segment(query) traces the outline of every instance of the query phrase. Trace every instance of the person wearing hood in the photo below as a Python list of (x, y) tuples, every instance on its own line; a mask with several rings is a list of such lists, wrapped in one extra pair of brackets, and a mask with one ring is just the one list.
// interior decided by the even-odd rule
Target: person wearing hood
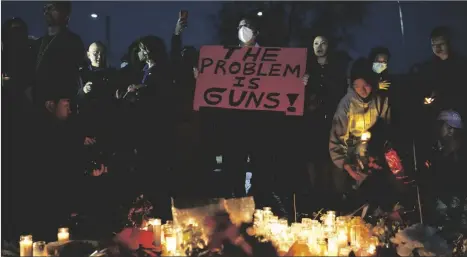
[(329, 152), (336, 169), (332, 170), (335, 189), (339, 195), (344, 194), (352, 180), (361, 183), (366, 177), (357, 166), (354, 160), (357, 153), (357, 149), (362, 137), (376, 122), (381, 117), (388, 125), (390, 121), (390, 108), (388, 104), (388, 100), (382, 98), (374, 92), (376, 80), (371, 70), (371, 64), (367, 59), (361, 58), (354, 63), (351, 70), (351, 84), (346, 95), (343, 97), (338, 105), (337, 110), (333, 118), (329, 144)]

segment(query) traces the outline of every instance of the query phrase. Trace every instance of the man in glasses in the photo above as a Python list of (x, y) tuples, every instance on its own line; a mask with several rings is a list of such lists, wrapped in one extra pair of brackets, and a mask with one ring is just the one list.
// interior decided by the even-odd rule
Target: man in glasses
[(45, 90), (41, 85), (49, 85), (52, 83), (46, 83), (47, 79), (58, 74), (62, 75), (71, 76), (76, 78), (76, 85), (72, 85), (77, 92), (79, 88), (79, 66), (85, 61), (85, 50), (84, 45), (80, 37), (68, 29), (68, 23), (70, 19), (71, 11), (71, 1), (57, 1), (55, 2), (47, 2), (44, 6), (43, 11), (47, 27), (47, 34), (38, 40), (37, 48), (37, 56), (35, 64), (36, 80), (35, 94), (41, 93), (37, 91)]

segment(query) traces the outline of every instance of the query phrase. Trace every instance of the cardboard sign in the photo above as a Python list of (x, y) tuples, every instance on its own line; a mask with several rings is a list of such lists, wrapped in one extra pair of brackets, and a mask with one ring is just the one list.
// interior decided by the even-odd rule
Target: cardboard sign
[(199, 110), (200, 107), (210, 107), (232, 109), (272, 111), (284, 112), (288, 115), (303, 115), (305, 87), (302, 82), (302, 78), (305, 73), (306, 65), (306, 49), (299, 48), (245, 47), (203, 46), (200, 50), (199, 73), (196, 86), (194, 101), (194, 110)]

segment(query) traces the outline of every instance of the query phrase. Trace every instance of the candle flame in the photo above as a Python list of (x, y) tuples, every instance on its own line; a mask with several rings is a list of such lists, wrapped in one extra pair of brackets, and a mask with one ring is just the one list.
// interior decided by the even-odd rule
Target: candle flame
[(364, 141), (368, 141), (371, 137), (371, 133), (367, 131), (368, 132), (364, 132), (361, 136), (361, 140)]
[(425, 97), (424, 102), (425, 105), (429, 105), (429, 104), (433, 103), (434, 99), (435, 98), (429, 97)]

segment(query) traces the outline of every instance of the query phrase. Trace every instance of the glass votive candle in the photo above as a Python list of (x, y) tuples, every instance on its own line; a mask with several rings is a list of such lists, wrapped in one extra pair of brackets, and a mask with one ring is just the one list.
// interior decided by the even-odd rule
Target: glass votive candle
[(46, 242), (44, 241), (38, 241), (33, 243), (33, 256), (48, 256), (46, 249)]
[(352, 251), (351, 247), (343, 247), (339, 249), (339, 256), (348, 257), (351, 251)]
[(308, 228), (311, 227), (312, 221), (312, 219), (308, 218), (302, 218), (302, 219), (301, 223), (306, 227)]
[(167, 253), (167, 254), (171, 255), (175, 255), (177, 250), (177, 237), (176, 230), (172, 222), (167, 221), (163, 228), (164, 236), (164, 241)]
[(20, 236), (20, 242), (19, 240), (20, 250), (20, 256), (32, 256), (33, 254), (33, 242), (32, 235), (22, 235), (24, 236)]
[(58, 242), (60, 242), (61, 243), (69, 241), (70, 237), (69, 230), (68, 228), (60, 228), (59, 227), (57, 236)]

